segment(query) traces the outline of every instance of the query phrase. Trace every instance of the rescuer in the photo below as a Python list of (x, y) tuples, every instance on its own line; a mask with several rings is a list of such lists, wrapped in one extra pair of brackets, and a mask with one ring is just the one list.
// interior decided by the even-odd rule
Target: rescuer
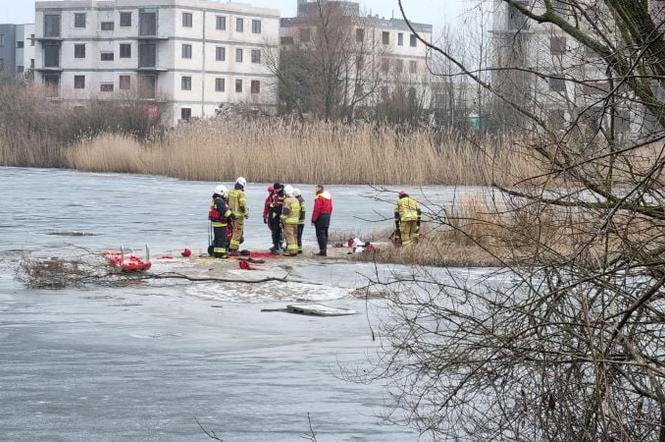
[(228, 193), (228, 205), (232, 212), (235, 218), (233, 224), (233, 234), (230, 243), (229, 249), (232, 255), (236, 255), (242, 242), (243, 242), (244, 222), (249, 216), (249, 212), (245, 192), (246, 181), (243, 177), (239, 177), (236, 181), (233, 190)]
[(286, 197), (283, 202), (281, 218), (286, 236), (287, 248), (284, 254), (286, 256), (297, 256), (298, 252), (298, 243), (297, 241), (298, 229), (300, 218), (300, 205), (297, 198), (294, 195), (294, 188), (288, 184), (284, 189)]
[(410, 197), (407, 192), (401, 190), (395, 210), (395, 225), (401, 241), (402, 246), (408, 246), (418, 241), (419, 237), (419, 227), (421, 216), (421, 211), (416, 200)]
[(305, 201), (299, 188), (294, 188), (294, 196), (298, 201), (300, 205), (300, 215), (297, 234), (298, 254), (303, 254), (302, 238), (306, 221), (306, 210)]
[(283, 235), (281, 219), (282, 210), (284, 198), (284, 186), (277, 181), (273, 186), (274, 191), (271, 199), (268, 217), (268, 223), (272, 232), (272, 241), (273, 245), (269, 252), (277, 256), (282, 248), (283, 240)]
[(215, 188), (209, 212), (209, 219), (212, 224), (214, 236), (213, 247), (213, 256), (217, 258), (227, 258), (227, 250), (228, 244), (227, 229), (229, 220), (233, 215), (226, 202), (225, 198), (227, 195), (228, 190), (225, 185), (220, 185)]
[(312, 216), (312, 222), (315, 226), (318, 245), (320, 250), (317, 256), (327, 256), (328, 232), (330, 224), (333, 207), (332, 198), (329, 192), (325, 191), (325, 188), (321, 185), (316, 185), (316, 194)]

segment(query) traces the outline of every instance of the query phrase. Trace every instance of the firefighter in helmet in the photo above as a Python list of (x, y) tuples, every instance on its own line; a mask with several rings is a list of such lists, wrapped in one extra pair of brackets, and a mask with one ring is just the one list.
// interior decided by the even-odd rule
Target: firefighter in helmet
[(294, 195), (294, 188), (288, 184), (284, 189), (284, 191), (286, 198), (284, 199), (281, 218), (286, 236), (287, 248), (284, 254), (286, 256), (296, 256), (298, 253), (298, 228), (300, 220), (300, 204), (298, 200)]
[(225, 185), (218, 185), (214, 192), (209, 212), (209, 220), (211, 221), (214, 235), (212, 247), (212, 256), (219, 258), (227, 258), (227, 253), (228, 243), (227, 230), (229, 221), (233, 216), (232, 212), (229, 208), (226, 201), (228, 190)]
[(304, 229), (306, 222), (306, 203), (302, 195), (302, 193), (299, 188), (294, 188), (294, 196), (298, 201), (300, 205), (300, 215), (297, 234), (298, 254), (303, 254), (303, 249), (302, 240)]
[(229, 249), (232, 255), (235, 255), (239, 251), (240, 245), (243, 241), (244, 227), (244, 222), (249, 216), (249, 212), (245, 191), (246, 181), (243, 177), (239, 177), (234, 184), (234, 189), (228, 193), (228, 205), (232, 212), (235, 218), (233, 224), (233, 234), (230, 243)]

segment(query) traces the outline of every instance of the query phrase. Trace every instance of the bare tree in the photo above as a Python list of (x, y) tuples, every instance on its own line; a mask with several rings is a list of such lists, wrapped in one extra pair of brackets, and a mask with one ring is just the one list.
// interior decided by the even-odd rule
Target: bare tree
[[(374, 281), (391, 289), (391, 320), (384, 323), (385, 351), (368, 379), (388, 380), (394, 399), (394, 419), (432, 434), (434, 438), (536, 440), (665, 440), (665, 206), (665, 146), (665, 74), (664, 12), (657, 2), (614, 0), (496, 0), (493, 6), (515, 25), (512, 35), (516, 56), (479, 70), (438, 45), (419, 40), (449, 60), (458, 70), (494, 96), (501, 107), (512, 111), (502, 115), (512, 126), (516, 142), (542, 166), (543, 174), (524, 178), (507, 187), (495, 185), (496, 197), (487, 203), (494, 216), (472, 220), (475, 228), (461, 232), (482, 248), (481, 234), (489, 234), (504, 246), (502, 254), (487, 248), (503, 266), (473, 283), (456, 271), (418, 269), (409, 277)], [(432, 228), (460, 228), (431, 203), (428, 211)], [(502, 88), (494, 74), (512, 78), (520, 88)]]
[(358, 106), (371, 102), (382, 81), (378, 68), (381, 52), (371, 29), (365, 29), (362, 15), (350, 14), (342, 3), (316, 0), (306, 16), (296, 18), (292, 26), (293, 34), (283, 38), (279, 56), (275, 53), (267, 53), (268, 65), (279, 81), (280, 99), (287, 112), (311, 113), (326, 120), (346, 118), (352, 119)]
[[(463, 130), (467, 128), (469, 123), (468, 116), (474, 112), (478, 113), (480, 119), (484, 116), (479, 112), (482, 105), (487, 99), (488, 93), (482, 89), (478, 90), (476, 84), (470, 81), (468, 77), (459, 73), (459, 69), (447, 58), (438, 53), (432, 55), (431, 72), (433, 78), (432, 85), (432, 109), (435, 113), (436, 122), (438, 126)], [(465, 64), (472, 65), (476, 63), (481, 64), (480, 54), (475, 54), (470, 44), (475, 40), (482, 40), (475, 37), (473, 24), (478, 22), (473, 18), (467, 16), (464, 21), (466, 25), (459, 29), (454, 29), (448, 26), (444, 27), (438, 39), (437, 45), (442, 47), (446, 53), (457, 54), (465, 60)], [(484, 48), (483, 43), (476, 46)]]
[(426, 118), (426, 109), (428, 102), (428, 94), (426, 88), (418, 88), (414, 87), (409, 79), (402, 76), (397, 76), (395, 81), (392, 82), (391, 87), (382, 88), (382, 92), (374, 109), (374, 119), (382, 122), (412, 126), (421, 125), (427, 123)]

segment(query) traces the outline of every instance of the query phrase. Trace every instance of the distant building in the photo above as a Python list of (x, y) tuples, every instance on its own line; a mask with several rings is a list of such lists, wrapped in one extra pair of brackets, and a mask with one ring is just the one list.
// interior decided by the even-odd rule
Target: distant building
[[(562, 128), (562, 123), (575, 121), (583, 128), (587, 128), (591, 134), (595, 133), (606, 116), (603, 110), (603, 96), (609, 91), (606, 70), (606, 62), (596, 53), (582, 45), (553, 24), (547, 23), (542, 24), (528, 18), (515, 7), (502, 0), (494, 0), (493, 27), (491, 33), (494, 56), (491, 85), (508, 100), (526, 108), (555, 128)], [(640, 105), (630, 107), (617, 105), (617, 118), (614, 126), (619, 135), (626, 136), (643, 130), (648, 122)], [(518, 128), (523, 117), (503, 102), (503, 109), (494, 113), (510, 126)], [(535, 0), (518, 0), (520, 5), (530, 9), (536, 14), (544, 13), (544, 2)], [(561, 0), (552, 0), (553, 10), (564, 16), (571, 15), (569, 2)], [(605, 8), (601, 3), (592, 3), (593, 8)]]
[[(372, 59), (372, 65), (382, 82), (374, 94), (366, 101), (366, 105), (372, 105), (386, 97), (399, 85), (408, 91), (419, 96), (429, 104), (431, 100), (431, 76), (428, 68), (429, 50), (411, 31), (405, 20), (393, 18), (388, 19), (361, 12), (359, 3), (350, 1), (321, 0), (321, 7), (326, 8), (336, 8), (344, 17), (348, 18), (340, 32), (350, 32), (355, 41), (357, 53), (364, 52), (363, 59), (356, 57), (355, 63), (367, 63), (368, 58)], [(280, 41), (282, 48), (307, 44), (311, 40), (319, 19), (319, 3), (315, 1), (298, 0), (297, 17), (281, 18)], [(432, 41), (433, 26), (429, 24), (412, 23), (414, 30), (428, 42)], [(348, 70), (347, 75), (351, 78), (362, 69), (354, 64)]]
[(279, 10), (256, 8), (246, 4), (192, 0), (69, 0), (65, 1), (37, 1), (36, 6), (36, 80), (48, 86), (53, 96), (72, 106), (85, 106), (90, 99), (121, 99), (132, 98), (161, 103), (168, 109), (172, 122), (214, 116), (219, 105), (247, 103), (270, 112), (276, 111), (277, 94), (274, 76), (264, 63), (263, 54), (266, 49), (279, 46)]
[(35, 24), (0, 24), (0, 79), (9, 79), (22, 80), (31, 78), (31, 73), (35, 66), (35, 34)]

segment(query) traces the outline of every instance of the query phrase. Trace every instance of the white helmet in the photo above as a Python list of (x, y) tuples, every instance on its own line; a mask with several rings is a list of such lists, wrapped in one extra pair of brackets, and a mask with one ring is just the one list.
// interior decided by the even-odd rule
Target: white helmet
[(290, 185), (286, 185), (284, 189), (284, 193), (288, 196), (294, 196), (294, 188)]
[(294, 188), (293, 195), (293, 196), (298, 197), (302, 195), (302, 194), (299, 188)]
[(244, 188), (246, 185), (246, 179), (242, 177), (238, 177), (240, 178), (237, 178), (236, 183)]
[(228, 190), (226, 186), (224, 185), (218, 185), (215, 189), (215, 194), (217, 194), (223, 197), (226, 197), (228, 192)]

